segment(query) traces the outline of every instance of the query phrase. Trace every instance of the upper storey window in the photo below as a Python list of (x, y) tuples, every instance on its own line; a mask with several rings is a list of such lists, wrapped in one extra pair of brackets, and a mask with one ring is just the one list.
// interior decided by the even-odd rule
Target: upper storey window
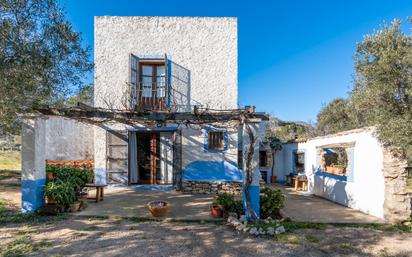
[(166, 110), (168, 90), (167, 84), (167, 61), (166, 57), (163, 59), (139, 59), (137, 56), (131, 55), (131, 67), (130, 77), (131, 86), (132, 106), (141, 110), (145, 110), (162, 111)]

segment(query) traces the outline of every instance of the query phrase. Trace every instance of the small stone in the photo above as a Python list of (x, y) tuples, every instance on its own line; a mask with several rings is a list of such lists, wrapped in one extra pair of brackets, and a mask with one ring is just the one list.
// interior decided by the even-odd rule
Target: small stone
[(256, 235), (258, 233), (258, 229), (256, 227), (252, 227), (249, 231), (249, 234), (252, 235)]
[(246, 221), (246, 216), (245, 215), (241, 215), (239, 219), (240, 222), (242, 222)]
[(269, 227), (267, 230), (267, 234), (272, 235), (276, 234), (275, 233), (275, 231), (274, 227)]
[(279, 226), (275, 229), (275, 233), (278, 234), (285, 233), (286, 232), (284, 227), (283, 226)]

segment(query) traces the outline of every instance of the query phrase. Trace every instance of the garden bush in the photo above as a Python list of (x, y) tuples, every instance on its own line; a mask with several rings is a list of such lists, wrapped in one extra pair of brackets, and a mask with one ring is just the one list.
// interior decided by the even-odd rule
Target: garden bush
[(74, 167), (66, 165), (64, 166), (58, 166), (46, 165), (46, 173), (52, 173), (53, 175), (48, 181), (44, 189), (45, 196), (49, 198), (54, 199), (58, 204), (63, 205), (68, 205), (74, 203), (81, 191), (87, 183), (91, 183), (93, 179), (93, 176), (91, 171), (87, 169)]
[(219, 193), (214, 200), (213, 204), (215, 205), (222, 206), (220, 207), (224, 210), (222, 211), (233, 212), (234, 212), (238, 214), (242, 214), (243, 213), (243, 209), (242, 200), (237, 200), (233, 195), (226, 193)]
[(285, 197), (281, 190), (279, 189), (275, 189), (265, 188), (261, 191), (260, 204), (260, 212), (261, 218), (266, 218), (270, 217), (275, 218), (282, 218), (280, 213), (280, 209), (284, 208), (285, 204)]

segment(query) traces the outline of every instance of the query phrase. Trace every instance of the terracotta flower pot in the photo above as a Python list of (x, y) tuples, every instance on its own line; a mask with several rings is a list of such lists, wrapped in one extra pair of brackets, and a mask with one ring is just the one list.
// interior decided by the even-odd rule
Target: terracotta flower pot
[(80, 202), (76, 202), (74, 203), (69, 205), (69, 208), (70, 212), (77, 212), (79, 210), (80, 206)]
[(165, 215), (170, 207), (170, 203), (169, 203), (165, 201), (152, 201), (148, 203), (147, 206), (149, 210), (154, 217), (160, 217)]
[(221, 206), (213, 205), (211, 207), (210, 205), (211, 215), (214, 218), (222, 218), (223, 215), (222, 210), (220, 207)]
[(54, 179), (54, 174), (51, 172), (47, 172), (47, 179), (50, 180)]
[(278, 176), (273, 176), (269, 177), (271, 178), (271, 183), (276, 183), (277, 177)]
[(53, 199), (49, 197), (46, 196), (45, 199), (45, 203), (47, 204), (51, 204), (49, 205), (53, 204), (57, 204), (57, 202)]

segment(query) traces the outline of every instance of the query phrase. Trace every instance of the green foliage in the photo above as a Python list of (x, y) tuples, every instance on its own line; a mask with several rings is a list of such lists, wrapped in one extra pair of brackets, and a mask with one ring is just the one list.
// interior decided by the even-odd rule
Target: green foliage
[(91, 183), (93, 179), (93, 175), (91, 171), (86, 169), (73, 167), (68, 165), (61, 166), (57, 167), (58, 166), (47, 165), (46, 168), (46, 172), (50, 172), (54, 174), (54, 180), (58, 181), (69, 182), (73, 184), (77, 189), (77, 190), (81, 190), (87, 183)]
[(49, 197), (55, 200), (58, 204), (65, 205), (73, 204), (76, 200), (76, 196), (86, 184), (91, 182), (93, 179), (93, 175), (89, 170), (81, 168), (72, 167), (67, 165), (58, 167), (56, 166), (46, 165), (46, 173), (52, 172), (54, 176), (54, 178), (48, 181), (44, 189), (45, 196)]
[(391, 25), (384, 24), (382, 28), (371, 35), (365, 36), (362, 42), (358, 44), (355, 56), (355, 83), (348, 100), (342, 99), (336, 99), (322, 109), (318, 116), (318, 130), (322, 133), (331, 133), (348, 129), (369, 126), (375, 126), (378, 137), (383, 144), (401, 148), (411, 163), (412, 159), (412, 35), (405, 33), (399, 20), (395, 20)]
[(30, 235), (26, 234), (22, 235), (19, 235), (15, 237), (13, 241), (5, 246), (2, 252), (2, 256), (7, 257), (27, 256), (27, 254), (30, 254), (42, 248), (46, 248), (51, 246), (51, 243), (46, 241), (47, 240), (42, 240), (38, 242), (33, 242), (33, 241)]
[(93, 97), (94, 89), (92, 84), (90, 85), (88, 85), (81, 87), (79, 91), (74, 96), (70, 97), (67, 101), (67, 105), (70, 106), (76, 106), (78, 102), (80, 102), (89, 105), (93, 105)]
[(391, 26), (385, 25), (379, 30), (372, 35), (366, 36), (362, 42), (358, 44), (355, 56), (355, 67), (356, 71), (355, 86), (351, 94), (351, 108), (356, 115), (356, 121), (361, 125), (375, 125), (377, 128), (377, 134), (380, 140), (385, 144), (402, 148), (412, 161), (412, 35), (407, 35), (402, 31), (400, 20), (395, 20)]
[(224, 209), (223, 210), (230, 212), (243, 213), (243, 207), (242, 200), (237, 200), (233, 195), (226, 193), (221, 193), (217, 195), (214, 200), (212, 204), (220, 206)]
[(82, 79), (92, 68), (90, 60), (90, 49), (82, 46), (81, 37), (79, 33), (73, 31), (72, 25), (67, 21), (63, 11), (55, 0), (1, 0), (0, 5), (0, 93), (0, 130), (12, 133), (18, 133), (20, 129), (18, 114), (23, 114), (32, 111), (34, 107), (44, 104), (55, 105), (61, 105), (70, 94), (83, 84)]
[(334, 133), (341, 131), (347, 130), (353, 128), (353, 125), (349, 113), (349, 105), (348, 101), (342, 98), (337, 98), (332, 101), (321, 109), (320, 113), (317, 116), (317, 127), (318, 133), (322, 135)]
[(46, 184), (44, 188), (44, 192), (45, 196), (55, 200), (58, 204), (66, 206), (67, 205), (74, 203), (76, 200), (76, 192), (74, 189), (74, 185), (70, 182), (64, 182), (59, 180), (57, 181), (50, 181)]
[(285, 204), (285, 196), (280, 189), (272, 189), (267, 187), (262, 190), (261, 189), (260, 206), (260, 213), (262, 218), (265, 218), (274, 216), (274, 218), (278, 218), (280, 209), (284, 208)]
[(283, 142), (288, 142), (293, 141), (298, 138), (304, 138), (312, 136), (314, 133), (314, 128), (311, 124), (300, 122), (287, 122), (279, 120), (275, 118), (271, 118), (268, 123), (268, 127), (266, 133), (266, 138), (269, 142), (271, 138), (276, 138)]
[(274, 136), (270, 137), (269, 136), (268, 143), (269, 141), (269, 145), (273, 152), (276, 152), (282, 150), (282, 143), (280, 139), (276, 137), (272, 137)]
[(10, 207), (6, 201), (0, 198), (0, 225), (9, 224), (13, 223), (16, 224), (23, 224), (21, 223), (28, 224), (36, 224), (40, 223), (44, 224), (47, 222), (52, 221), (56, 221), (67, 217), (63, 215), (62, 215), (50, 217), (51, 216), (41, 216), (35, 213), (25, 213), (17, 212), (12, 208)]

